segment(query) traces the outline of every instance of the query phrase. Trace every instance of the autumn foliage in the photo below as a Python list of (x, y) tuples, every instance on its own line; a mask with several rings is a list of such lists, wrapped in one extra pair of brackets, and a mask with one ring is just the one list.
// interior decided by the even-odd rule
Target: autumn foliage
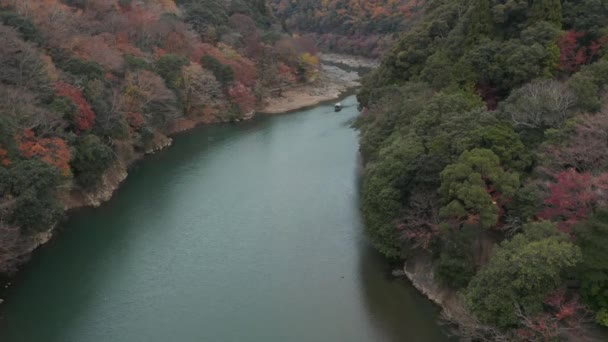
[(346, 0), (333, 0), (329, 1), (313, 0), (294, 1), (286, 0), (272, 0), (271, 5), (276, 15), (283, 19), (288, 28), (295, 32), (298, 32), (314, 39), (322, 49), (334, 52), (348, 53), (373, 57), (377, 57), (390, 48), (393, 41), (392, 34), (406, 30), (409, 24), (422, 10), (427, 0), (392, 0), (370, 1)]
[(559, 339), (560, 334), (564, 331), (570, 331), (574, 333), (581, 333), (585, 329), (584, 324), (588, 323), (589, 310), (582, 304), (577, 296), (568, 296), (565, 289), (557, 289), (548, 295), (545, 299), (543, 304), (548, 308), (547, 312), (531, 317), (521, 315), (522, 323), (522, 327), (517, 330), (517, 335), (520, 340), (527, 341), (549, 341)]
[(538, 215), (540, 218), (554, 220), (558, 222), (558, 228), (566, 233), (572, 233), (572, 228), (579, 222), (588, 218), (595, 209), (607, 204), (608, 196), (608, 174), (603, 174), (595, 176), (588, 172), (580, 173), (573, 169), (569, 169), (558, 173), (554, 176), (555, 182), (548, 185), (549, 197), (544, 200), (546, 207)]
[(6, 167), (10, 165), (11, 163), (10, 159), (8, 157), (8, 151), (2, 147), (1, 143), (0, 146), (0, 165), (4, 166)]
[(135, 112), (128, 112), (127, 115), (127, 121), (131, 127), (135, 129), (139, 129), (144, 125), (145, 121), (145, 120), (142, 115), (142, 114)]
[(244, 113), (248, 113), (253, 110), (256, 102), (255, 98), (249, 89), (245, 87), (242, 83), (238, 82), (233, 86), (228, 89), (228, 93), (231, 99), (239, 106), (240, 110)]
[[(293, 30), (301, 34), (312, 32), (326, 50), (370, 51), (380, 43), (373, 40), (401, 24), (412, 25), (401, 32), (377, 68), (364, 79), (358, 93), (359, 105), (365, 109), (355, 125), (360, 131), (360, 149), (364, 163), (361, 190), (361, 208), (367, 234), (374, 247), (389, 258), (430, 260), (424, 274), (464, 297), (463, 306), (472, 313), (473, 323), (453, 316), (455, 323), (464, 325), (462, 341), (559, 341), (579, 336), (576, 331), (586, 319), (608, 327), (608, 241), (608, 119), (607, 115), (608, 55), (605, 38), (608, 27), (608, 2), (595, 0), (473, 1), (421, 1), (422, 15), (417, 17), (415, 7), (400, 1), (291, 1), (275, 0), (276, 10)], [(426, 199), (421, 206), (418, 198), (426, 193)], [(397, 12), (401, 21), (391, 21)], [(595, 312), (588, 316), (585, 305)]]
[(597, 55), (605, 41), (604, 39), (597, 41), (593, 40), (586, 44), (583, 43), (588, 33), (572, 30), (564, 33), (564, 34), (559, 41), (560, 53), (560, 67), (563, 71), (572, 72), (578, 71), (582, 65), (590, 63)]
[[(273, 90), (302, 80), (302, 52), (282, 53), (280, 41), (296, 47), (295, 39), (284, 30), (262, 1), (252, 0), (231, 1), (215, 0), (180, 1), (170, 0), (0, 0), (0, 159), (0, 274), (12, 270), (29, 242), (35, 229), (46, 230), (55, 223), (62, 211), (61, 195), (66, 191), (89, 193), (97, 190), (108, 170), (114, 164), (126, 167), (140, 155), (155, 149), (168, 133), (202, 124), (242, 119), (254, 111), (262, 98)], [(307, 61), (315, 60), (316, 45), (313, 40), (304, 40), (309, 54)]]
[(18, 144), (18, 148), (22, 156), (26, 158), (38, 158), (48, 164), (55, 166), (61, 171), (62, 175), (66, 177), (70, 175), (70, 164), (69, 164), (71, 157), (69, 147), (63, 139), (57, 137), (49, 138), (39, 138), (31, 129), (26, 129), (24, 132), (16, 137)]
[(55, 91), (58, 96), (69, 98), (77, 108), (77, 112), (74, 119), (74, 124), (78, 131), (86, 131), (92, 129), (95, 123), (95, 113), (83, 95), (82, 91), (71, 85), (62, 81), (57, 81), (54, 86)]

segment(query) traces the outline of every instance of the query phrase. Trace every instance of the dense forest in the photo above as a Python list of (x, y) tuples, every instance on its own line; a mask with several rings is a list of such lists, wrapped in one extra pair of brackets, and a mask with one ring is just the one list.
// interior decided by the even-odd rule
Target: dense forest
[(19, 262), (19, 256), (36, 245), (39, 233), (47, 231), (61, 218), (65, 205), (62, 199), (70, 194), (95, 192), (104, 174), (115, 164), (127, 165), (142, 154), (163, 144), (168, 134), (202, 123), (234, 121), (248, 117), (268, 92), (274, 88), (315, 78), (319, 66), (314, 45), (301, 38), (295, 40), (283, 33), (264, 1), (256, 0), (62, 0), (1, 0), (0, 5), (0, 165), (0, 274), (13, 271)]
[(589, 320), (608, 327), (608, 107), (608, 0), (433, 0), (426, 3), (423, 18), (399, 40), (383, 61), (381, 67), (368, 76), (358, 97), (365, 110), (359, 120), (361, 151), (366, 162), (362, 190), (362, 210), (368, 233), (377, 249), (390, 258), (405, 258), (426, 253), (434, 259), (434, 279), (457, 292), (477, 323), (462, 327), (467, 336), (494, 340), (553, 341), (580, 328)]
[(590, 321), (608, 328), (608, 63), (608, 0), (446, 0), (334, 1), (247, 0), (0, 0), (0, 274), (12, 273), (40, 237), (60, 220), (72, 195), (95, 193), (107, 172), (167, 143), (167, 135), (204, 123), (239, 121), (250, 116), (272, 89), (315, 79), (319, 66), (316, 47), (334, 51), (384, 57), (381, 66), (366, 77), (358, 96), (363, 112), (355, 124), (360, 132), (360, 148), (365, 164), (361, 190), (362, 214), (373, 245), (387, 257), (400, 261), (424, 254), (433, 260), (433, 279), (456, 293), (472, 319), (458, 322), (461, 334), (474, 340), (553, 341), (588, 328)]
[(271, 0), (272, 10), (283, 22), (286, 28), (290, 31), (313, 38), (321, 50), (373, 57), (378, 57), (393, 44), (396, 34), (407, 30), (423, 8), (424, 0), (384, 0), (378, 1), (356, 0), (305, 0), (301, 1), (285, 0)]

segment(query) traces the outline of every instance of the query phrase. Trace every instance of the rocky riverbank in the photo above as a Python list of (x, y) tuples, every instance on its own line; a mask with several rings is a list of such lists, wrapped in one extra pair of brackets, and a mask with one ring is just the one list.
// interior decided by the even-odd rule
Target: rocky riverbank
[[(402, 269), (393, 270), (393, 276), (406, 276), (416, 289), (441, 309), (441, 318), (443, 322), (451, 327), (451, 334), (467, 341), (475, 340), (505, 342), (514, 340), (511, 335), (505, 335), (503, 331), (483, 324), (476, 319), (467, 308), (461, 293), (439, 282), (434, 273), (433, 256), (423, 253), (412, 256), (405, 262)], [(560, 341), (575, 342), (598, 342), (606, 340), (606, 332), (600, 329), (591, 321), (581, 323), (581, 328), (570, 331), (567, 326), (560, 330)]]
[(330, 53), (325, 53), (321, 55), (321, 61), (327, 64), (333, 64), (347, 67), (357, 69), (371, 69), (375, 68), (379, 66), (379, 61), (375, 59), (366, 58), (362, 57)]
[(359, 71), (349, 70), (336, 66), (337, 65), (345, 66), (350, 68), (365, 69), (373, 68), (376, 64), (372, 60), (350, 56), (346, 56), (334, 54), (323, 54), (321, 57), (322, 64), (319, 77), (315, 81), (308, 84), (295, 86), (291, 88), (283, 89), (280, 95), (269, 98), (264, 105), (259, 110), (259, 112), (269, 114), (279, 114), (297, 110), (340, 98), (343, 94), (359, 86), (361, 75)]

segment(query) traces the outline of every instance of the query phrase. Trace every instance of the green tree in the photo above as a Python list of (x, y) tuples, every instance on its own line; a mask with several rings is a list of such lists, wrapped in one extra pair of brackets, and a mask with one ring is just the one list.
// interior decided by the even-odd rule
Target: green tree
[(185, 14), (185, 20), (192, 25), (195, 30), (201, 33), (205, 32), (210, 28), (216, 26), (221, 26), (227, 24), (229, 15), (223, 3), (217, 0), (180, 0), (175, 2), (184, 6)]
[(30, 189), (21, 194), (16, 200), (15, 206), (12, 211), (10, 219), (13, 223), (28, 230), (35, 231), (41, 231), (49, 228), (63, 216), (63, 209), (53, 195), (43, 195), (35, 191)]
[(512, 39), (501, 44), (500, 54), (496, 56), (496, 60), (498, 68), (496, 74), (494, 75), (495, 79), (502, 89), (506, 90), (510, 90), (536, 78), (543, 77), (545, 72), (545, 65), (551, 52), (546, 45), (535, 43), (531, 45), (527, 45), (518, 39)]
[(543, 198), (545, 189), (543, 185), (538, 182), (527, 182), (517, 192), (513, 198), (512, 201), (506, 204), (509, 217), (506, 219), (515, 220), (510, 222), (512, 224), (516, 224), (515, 228), (518, 228), (522, 224), (536, 217), (534, 216), (543, 209)]
[(573, 29), (580, 32), (586, 32), (594, 39), (600, 37), (608, 22), (608, 2), (604, 0), (563, 0), (564, 25), (566, 29)]
[(132, 69), (136, 69), (151, 70), (152, 68), (151, 64), (149, 62), (142, 58), (132, 55), (125, 55), (124, 58), (125, 62), (128, 67)]
[(562, 31), (552, 24), (546, 21), (541, 21), (532, 24), (523, 30), (520, 35), (520, 39), (523, 44), (531, 45), (536, 44), (544, 47), (544, 59), (540, 61), (542, 69), (541, 76), (544, 77), (552, 77), (556, 75), (559, 69), (560, 55), (560, 49), (557, 44), (559, 38), (562, 33)]
[(546, 21), (551, 23), (560, 29), (562, 26), (562, 21), (563, 17), (561, 0), (533, 0), (531, 6), (529, 15), (531, 22)]
[(603, 95), (608, 85), (608, 60), (601, 60), (591, 65), (585, 66), (581, 69), (581, 71), (572, 76), (568, 83), (569, 88), (574, 92), (577, 100), (576, 104), (578, 108), (584, 111), (597, 112), (601, 110), (604, 102), (604, 98)]
[(473, 73), (467, 66), (465, 63), (454, 63), (454, 58), (444, 50), (440, 50), (428, 58), (424, 68), (421, 72), (420, 79), (430, 84), (435, 89), (443, 89), (452, 86), (456, 86), (467, 83), (472, 79)]
[(471, 279), (475, 274), (475, 265), (471, 247), (475, 232), (474, 229), (453, 229), (447, 228), (442, 234), (443, 237), (440, 255), (435, 271), (436, 275), (443, 284), (455, 289), (461, 289), (466, 287)]
[(16, 202), (10, 216), (11, 222), (15, 224), (31, 230), (36, 230), (45, 229), (52, 225), (62, 214), (62, 210), (55, 196), (56, 190), (61, 181), (61, 176), (58, 170), (54, 167), (46, 163), (36, 159), (17, 162), (9, 171), (10, 187), (10, 193), (16, 197)]
[(506, 170), (510, 170), (520, 172), (527, 170), (533, 163), (533, 156), (523, 143), (511, 125), (504, 123), (498, 123), (489, 127), (484, 127), (480, 129), (480, 138), (479, 147), (489, 149), (499, 157), (501, 164)]
[(424, 151), (420, 141), (413, 136), (396, 136), (391, 139), (392, 143), (380, 151), (382, 157), (378, 163), (371, 163), (367, 165), (361, 191), (362, 195), (362, 212), (368, 234), (374, 246), (387, 257), (400, 257), (401, 238), (396, 229), (395, 220), (407, 195), (406, 191), (414, 175), (412, 172), (407, 172), (409, 167)]
[(156, 70), (159, 75), (164, 79), (167, 86), (172, 89), (178, 89), (182, 82), (181, 75), (181, 68), (190, 64), (188, 60), (184, 57), (179, 56), (171, 54), (166, 54), (158, 59), (156, 63)]
[(467, 38), (470, 43), (474, 43), (478, 41), (482, 38), (491, 36), (493, 33), (493, 23), (490, 6), (490, 0), (474, 0), (471, 5), (469, 23), (467, 29)]
[(102, 66), (95, 62), (94, 61), (84, 60), (77, 58), (71, 58), (64, 62), (57, 63), (59, 67), (72, 74), (78, 76), (83, 76), (90, 80), (98, 79), (102, 79), (104, 74), (104, 70)]
[[(599, 311), (608, 312), (608, 260), (607, 256), (608, 248), (608, 210), (604, 209), (599, 211), (591, 218), (587, 221), (580, 224), (576, 229), (577, 243), (581, 248), (583, 259), (578, 268), (578, 273), (581, 280), (581, 293), (583, 297), (591, 307)], [(603, 323), (605, 326), (608, 321)]]
[(71, 122), (73, 121), (78, 112), (78, 110), (72, 100), (66, 97), (54, 97), (52, 103), (49, 105), (49, 109), (63, 118)]
[(211, 71), (217, 80), (225, 86), (231, 83), (234, 79), (234, 72), (232, 68), (228, 66), (223, 64), (218, 60), (214, 56), (206, 55), (201, 58), (201, 63), (203, 67)]
[(426, 105), (432, 94), (428, 86), (423, 83), (407, 83), (402, 86), (390, 86), (379, 89), (375, 89), (372, 96), (377, 99), (377, 103), (371, 105), (371, 109), (368, 115), (363, 115), (358, 118), (355, 126), (360, 130), (360, 150), (363, 156), (366, 161), (372, 161), (377, 158), (378, 153), (385, 142), (391, 135), (394, 130), (407, 125), (411, 123), (414, 118)]
[(77, 142), (76, 149), (71, 162), (73, 172), (75, 179), (80, 186), (86, 189), (94, 188), (99, 182), (104, 172), (110, 165), (114, 157), (114, 155), (111, 148), (101, 142), (97, 136), (90, 134), (83, 137)]
[(0, 165), (0, 198), (1, 198), (7, 195), (10, 189), (10, 174), (8, 170), (4, 167)]
[(59, 185), (61, 176), (56, 168), (38, 159), (31, 159), (17, 162), (10, 170), (10, 192), (14, 195), (18, 196), (29, 190), (39, 193), (47, 193), (54, 192), (54, 189)]
[[(478, 95), (465, 91), (444, 91), (431, 98), (419, 114), (414, 117), (411, 128), (421, 137), (426, 148), (433, 153), (439, 154), (450, 155), (453, 148), (450, 147), (451, 144), (461, 144), (460, 139), (454, 139), (456, 136), (460, 137), (466, 132), (470, 131), (470, 127), (474, 126), (476, 123), (469, 120), (463, 120), (462, 117), (467, 116), (470, 120), (473, 116), (480, 120), (485, 120), (483, 113), (475, 112), (473, 110), (483, 107), (483, 103)], [(456, 149), (458, 155), (463, 151)]]
[(474, 149), (463, 153), (455, 164), (447, 166), (441, 174), (441, 186), (439, 190), (445, 205), (440, 211), (441, 217), (447, 220), (461, 222), (474, 219), (484, 228), (493, 228), (499, 222), (499, 205), (496, 199), (497, 194), (508, 198), (514, 195), (519, 185), (519, 177), (518, 173), (505, 172), (500, 165), (500, 159), (489, 149)]
[(0, 21), (5, 25), (13, 27), (21, 34), (24, 40), (28, 41), (32, 41), (38, 43), (43, 43), (44, 40), (40, 32), (32, 22), (31, 20), (18, 14), (14, 12), (8, 11), (0, 11)]
[(546, 222), (539, 222), (525, 225), (523, 233), (516, 235), (512, 240), (502, 243), (495, 255), (485, 267), (471, 280), (466, 293), (467, 305), (480, 321), (503, 328), (514, 326), (518, 321), (518, 307), (527, 315), (533, 315), (541, 312), (543, 301), (550, 292), (554, 290), (562, 284), (564, 272), (581, 261), (581, 253), (579, 248), (571, 243), (566, 235), (559, 233), (553, 223)]

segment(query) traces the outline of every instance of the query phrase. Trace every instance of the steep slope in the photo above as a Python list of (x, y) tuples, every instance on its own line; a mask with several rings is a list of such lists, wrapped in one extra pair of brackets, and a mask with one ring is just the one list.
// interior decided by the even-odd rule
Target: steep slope
[(585, 319), (594, 316), (598, 323), (608, 326), (608, 263), (600, 255), (608, 253), (606, 222), (608, 159), (606, 94), (608, 83), (608, 1), (576, 1), (542, 0), (526, 1), (479, 0), (429, 0), (424, 17), (393, 46), (379, 68), (366, 79), (359, 96), (364, 111), (357, 124), (361, 132), (361, 151), (366, 162), (362, 191), (362, 209), (368, 232), (376, 248), (389, 257), (411, 259), (428, 254), (434, 267), (426, 269), (434, 283), (463, 292), (463, 305), (472, 314), (461, 333), (498, 340), (545, 340), (563, 337), (566, 332), (578, 331)]
[(256, 0), (146, 0), (55, 0), (43, 1), (1, 0), (0, 5), (0, 146), (0, 273), (12, 272), (22, 256), (44, 239), (48, 230), (60, 219), (65, 208), (96, 203), (110, 195), (114, 187), (125, 177), (128, 165), (143, 154), (163, 147), (171, 142), (165, 135), (203, 123), (237, 121), (250, 117), (258, 104), (272, 88), (308, 80), (317, 74), (318, 61), (312, 49), (302, 50), (276, 23), (264, 1)]

